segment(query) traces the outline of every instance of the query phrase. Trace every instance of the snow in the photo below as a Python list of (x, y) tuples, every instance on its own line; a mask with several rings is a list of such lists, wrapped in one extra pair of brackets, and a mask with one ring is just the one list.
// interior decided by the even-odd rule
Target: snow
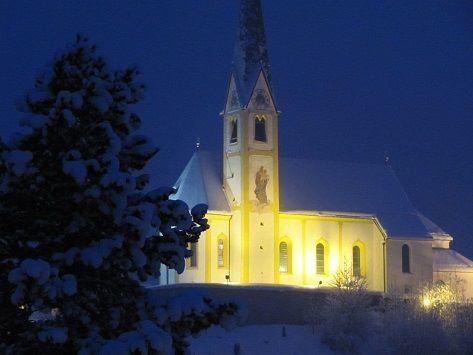
[(51, 269), (49, 263), (45, 262), (45, 261), (40, 259), (36, 260), (30, 259), (26, 259), (20, 264), (20, 268), (23, 273), (32, 278), (37, 279), (38, 284), (42, 284), (46, 282), (49, 278)]
[(64, 119), (66, 120), (69, 126), (71, 126), (76, 123), (76, 118), (70, 110), (65, 109), (62, 111)]
[(177, 190), (176, 194), (171, 197), (173, 199), (181, 199), (191, 206), (202, 204), (208, 205), (210, 210), (223, 211), (231, 211), (222, 188), (222, 163), (220, 158), (215, 154), (203, 151), (198, 151), (193, 155), (180, 176), (174, 186)]
[(54, 320), (55, 318), (51, 311), (46, 312), (44, 311), (34, 311), (30, 316), (28, 319), (29, 321), (36, 322), (40, 322)]
[[(97, 268), (101, 266), (104, 258), (108, 256), (113, 248), (121, 248), (123, 241), (123, 236), (117, 235), (109, 239), (103, 239), (96, 243), (86, 248), (81, 251), (81, 258), (84, 265), (93, 266), (91, 267)], [(74, 250), (70, 250), (71, 255), (70, 257), (74, 258), (76, 251)], [(67, 252), (66, 255), (67, 258)]]
[(100, 184), (104, 187), (111, 186), (109, 185), (115, 184), (118, 186), (123, 186), (126, 182), (126, 178), (128, 174), (120, 172), (119, 169), (119, 161), (115, 155), (111, 154), (105, 154), (102, 158), (104, 163), (108, 163), (107, 172), (101, 179)]
[(187, 340), (190, 342), (189, 353), (193, 355), (206, 354), (206, 355), (229, 354), (233, 354), (238, 346), (242, 354), (289, 354), (293, 355), (320, 354), (334, 354), (329, 349), (322, 345), (318, 336), (313, 334), (312, 326), (290, 325), (255, 325), (240, 327), (227, 331), (220, 327), (213, 327), (203, 332), (196, 338), (189, 337)]
[(65, 343), (67, 340), (68, 335), (66, 334), (68, 333), (67, 328), (59, 328), (51, 327), (38, 333), (38, 337), (42, 342), (46, 342), (50, 341), (54, 343)]
[(33, 159), (33, 155), (30, 151), (16, 150), (12, 150), (14, 151), (5, 152), (4, 157), (6, 162), (11, 168), (12, 172), (16, 175), (20, 175), (24, 174), (27, 170), (27, 166), (29, 162)]
[(79, 185), (83, 185), (85, 182), (87, 175), (87, 168), (83, 160), (78, 160), (72, 161), (64, 160), (63, 163), (63, 171), (64, 173), (69, 175), (74, 178), (74, 179)]
[[(107, 72), (102, 57), (94, 56), (95, 46), (88, 46), (79, 35), (76, 44), (63, 51), (35, 83), (36, 91), (30, 94), (22, 108), (26, 110), (21, 122), (27, 132), (14, 135), (8, 145), (2, 146), (1, 159), (5, 166), (0, 188), (9, 194), (2, 201), (2, 211), (14, 221), (21, 216), (31, 217), (29, 223), (39, 231), (35, 234), (49, 238), (31, 239), (20, 225), (4, 243), (7, 249), (4, 276), (8, 275), (7, 295), (13, 304), (28, 312), (32, 323), (18, 333), (20, 342), (10, 339), (13, 353), (29, 343), (32, 349), (50, 348), (39, 343), (69, 343), (56, 348), (67, 352), (75, 349), (84, 353), (172, 353), (171, 324), (158, 324), (148, 309), (148, 301), (139, 290), (137, 279), (145, 279), (148, 273), (158, 278), (160, 264), (178, 265), (181, 272), (188, 252), (183, 237), (197, 238), (200, 231), (207, 228), (203, 206), (198, 206), (191, 215), (187, 203), (180, 201), (167, 201), (174, 189), (159, 189), (160, 194), (147, 195), (137, 189), (136, 174), (142, 189), (147, 177), (138, 171), (158, 151), (150, 138), (133, 133), (140, 128), (140, 119), (129, 106), (135, 104), (144, 88), (142, 84), (132, 82), (137, 70), (132, 68), (121, 72)], [(128, 276), (133, 284), (124, 289), (110, 279), (117, 289), (110, 293), (111, 300), (103, 300), (97, 313), (97, 294), (83, 285), (101, 273), (83, 271), (115, 268), (117, 279)], [(214, 314), (211, 322), (217, 322), (222, 314), (233, 313), (237, 309), (232, 305), (214, 305), (199, 297), (171, 307), (176, 315), (196, 317), (194, 329), (205, 326), (205, 315), (191, 314), (206, 308)], [(68, 218), (62, 225), (53, 214), (35, 219), (35, 210), (52, 206), (68, 205)], [(21, 203), (25, 195), (36, 196), (41, 188), (43, 193), (30, 203)], [(158, 312), (167, 322), (169, 318), (167, 306), (162, 304)], [(115, 249), (120, 249), (109, 262), (103, 262)], [(92, 130), (89, 139), (80, 139), (85, 131)], [(90, 149), (90, 139), (95, 141), (94, 149)], [(124, 125), (129, 125), (130, 131), (124, 130)], [(161, 246), (159, 237), (167, 243)], [(11, 345), (0, 344), (2, 349)], [(90, 268), (76, 267), (84, 264)], [(104, 322), (107, 313), (111, 317)], [(85, 227), (90, 233), (83, 233)]]
[(104, 129), (109, 139), (109, 146), (110, 144), (109, 151), (110, 153), (116, 155), (121, 151), (122, 147), (121, 139), (120, 138), (114, 131), (111, 126), (109, 122), (104, 122), (100, 124), (100, 128)]
[(473, 271), (473, 261), (465, 257), (456, 251), (451, 249), (447, 249), (433, 248), (433, 259), (434, 271), (446, 270), (457, 269), (469, 269)]
[[(301, 159), (279, 158), (280, 197), (280, 210), (285, 212), (358, 215), (370, 218), (377, 218), (389, 237), (406, 238), (413, 237), (431, 239), (431, 232), (442, 230), (416, 210), (408, 198), (393, 170), (388, 166), (383, 165), (352, 163)], [(222, 178), (222, 160), (219, 154), (205, 151), (198, 151), (193, 155), (175, 184), (177, 191), (172, 199), (181, 199), (191, 206), (201, 203), (207, 204), (210, 211), (231, 211), (221, 184)]]
[(95, 85), (94, 91), (94, 95), (91, 100), (92, 103), (99, 112), (103, 114), (107, 112), (110, 108), (110, 106), (113, 102), (113, 97), (107, 89), (109, 83), (97, 77), (93, 77), (89, 80)]
[(32, 248), (33, 249), (37, 248), (40, 244), (40, 242), (38, 241), (27, 241), (26, 243), (28, 247)]
[(77, 91), (73, 93), (72, 92), (71, 99), (72, 108), (76, 109), (76, 110), (81, 108), (83, 104), (83, 100), (82, 93), (79, 91)]
[(89, 247), (84, 249), (81, 254), (81, 257), (84, 264), (85, 265), (91, 266), (97, 269), (101, 266), (103, 260), (103, 256), (104, 256), (97, 246), (92, 246), (94, 247)]
[(62, 289), (64, 293), (70, 296), (71, 295), (75, 294), (77, 291), (77, 283), (76, 279), (74, 275), (71, 275), (67, 274), (69, 275), (65, 275), (61, 278), (63, 279)]
[(108, 341), (100, 350), (99, 354), (106, 355), (129, 354), (135, 352), (142, 354), (148, 354), (148, 342), (152, 349), (158, 352), (158, 354), (172, 354), (172, 339), (170, 335), (161, 329), (155, 324), (148, 320), (138, 322), (137, 326), (137, 330), (122, 333), (117, 340)]
[(144, 135), (134, 135), (127, 137), (126, 146), (131, 148), (132, 153), (141, 155), (145, 156), (150, 155), (156, 152), (156, 147), (150, 138)]
[(207, 212), (208, 208), (209, 207), (205, 204), (197, 204), (192, 208), (191, 213), (192, 215), (197, 217), (198, 218), (203, 218)]
[(35, 114), (30, 113), (20, 119), (20, 125), (26, 127), (30, 127), (34, 129), (40, 129), (47, 123), (49, 119), (47, 116)]

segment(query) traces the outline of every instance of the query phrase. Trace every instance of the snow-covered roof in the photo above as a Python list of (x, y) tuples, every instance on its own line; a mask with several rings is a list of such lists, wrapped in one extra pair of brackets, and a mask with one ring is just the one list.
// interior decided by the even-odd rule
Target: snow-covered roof
[[(394, 172), (389, 166), (303, 159), (295, 159), (279, 158), (279, 168), (280, 212), (313, 212), (370, 216), (376, 217), (390, 238), (432, 238), (432, 234), (445, 234), (443, 230), (415, 209), (409, 200)], [(203, 151), (199, 151), (194, 154), (176, 183), (179, 192), (174, 196), (185, 201), (191, 206), (201, 202), (209, 205), (209, 210), (226, 212), (231, 211), (222, 187), (222, 159), (220, 154)]]
[(422, 222), (430, 233), (434, 235), (443, 236), (448, 236), (448, 234), (431, 220), (424, 215), (422, 213), (418, 212), (419, 217)]
[(473, 272), (473, 261), (465, 257), (459, 253), (451, 249), (437, 248), (433, 248), (434, 271), (449, 270), (470, 268)]
[(174, 186), (177, 190), (176, 194), (171, 197), (174, 199), (180, 199), (184, 201), (191, 207), (203, 202), (209, 206), (209, 210), (220, 211), (230, 211), (226, 197), (223, 190), (222, 179), (222, 159), (216, 154), (202, 151), (198, 151), (193, 155), (180, 176)]
[(279, 163), (280, 193), (280, 211), (328, 211), (340, 213), (348, 213), (369, 214), (377, 217), (382, 226), (390, 237), (425, 237), (430, 238), (432, 233), (441, 229), (414, 208), (402, 187), (393, 170), (388, 166), (382, 165), (299, 159), (280, 158)]

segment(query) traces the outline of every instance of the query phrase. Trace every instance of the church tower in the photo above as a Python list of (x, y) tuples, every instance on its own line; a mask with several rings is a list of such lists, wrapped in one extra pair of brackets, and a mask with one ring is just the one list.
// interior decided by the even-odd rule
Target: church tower
[(279, 200), (278, 167), (278, 113), (275, 106), (271, 86), (270, 67), (265, 35), (261, 4), (260, 0), (240, 0), (239, 24), (234, 52), (233, 66), (228, 87), (225, 107), (222, 113), (224, 120), (223, 184), (227, 198), (232, 208), (234, 231), (240, 231), (235, 235), (241, 235), (240, 240), (232, 240), (232, 250), (238, 250), (238, 255), (232, 255), (232, 263), (238, 271), (239, 280), (234, 281), (257, 283), (278, 282), (277, 255)]

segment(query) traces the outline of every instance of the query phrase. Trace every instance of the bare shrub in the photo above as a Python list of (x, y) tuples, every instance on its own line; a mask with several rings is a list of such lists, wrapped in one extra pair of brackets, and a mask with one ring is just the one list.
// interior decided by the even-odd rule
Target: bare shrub
[(343, 266), (334, 274), (331, 286), (334, 288), (333, 293), (327, 296), (322, 312), (323, 319), (322, 332), (322, 341), (326, 344), (333, 350), (352, 353), (358, 352), (367, 335), (370, 323), (369, 306), (369, 297), (366, 291), (367, 287), (367, 283), (365, 278), (354, 275), (351, 267), (345, 262)]

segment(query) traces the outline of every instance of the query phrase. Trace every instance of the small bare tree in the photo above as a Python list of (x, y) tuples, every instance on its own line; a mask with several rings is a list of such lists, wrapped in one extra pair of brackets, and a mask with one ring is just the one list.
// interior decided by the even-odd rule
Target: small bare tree
[(367, 333), (369, 323), (369, 297), (367, 293), (367, 282), (365, 278), (354, 274), (350, 265), (345, 261), (342, 267), (340, 267), (334, 275), (330, 285), (333, 287), (333, 293), (327, 296), (323, 309), (323, 329), (322, 340), (334, 350), (350, 352), (356, 352), (360, 345), (364, 340)]

